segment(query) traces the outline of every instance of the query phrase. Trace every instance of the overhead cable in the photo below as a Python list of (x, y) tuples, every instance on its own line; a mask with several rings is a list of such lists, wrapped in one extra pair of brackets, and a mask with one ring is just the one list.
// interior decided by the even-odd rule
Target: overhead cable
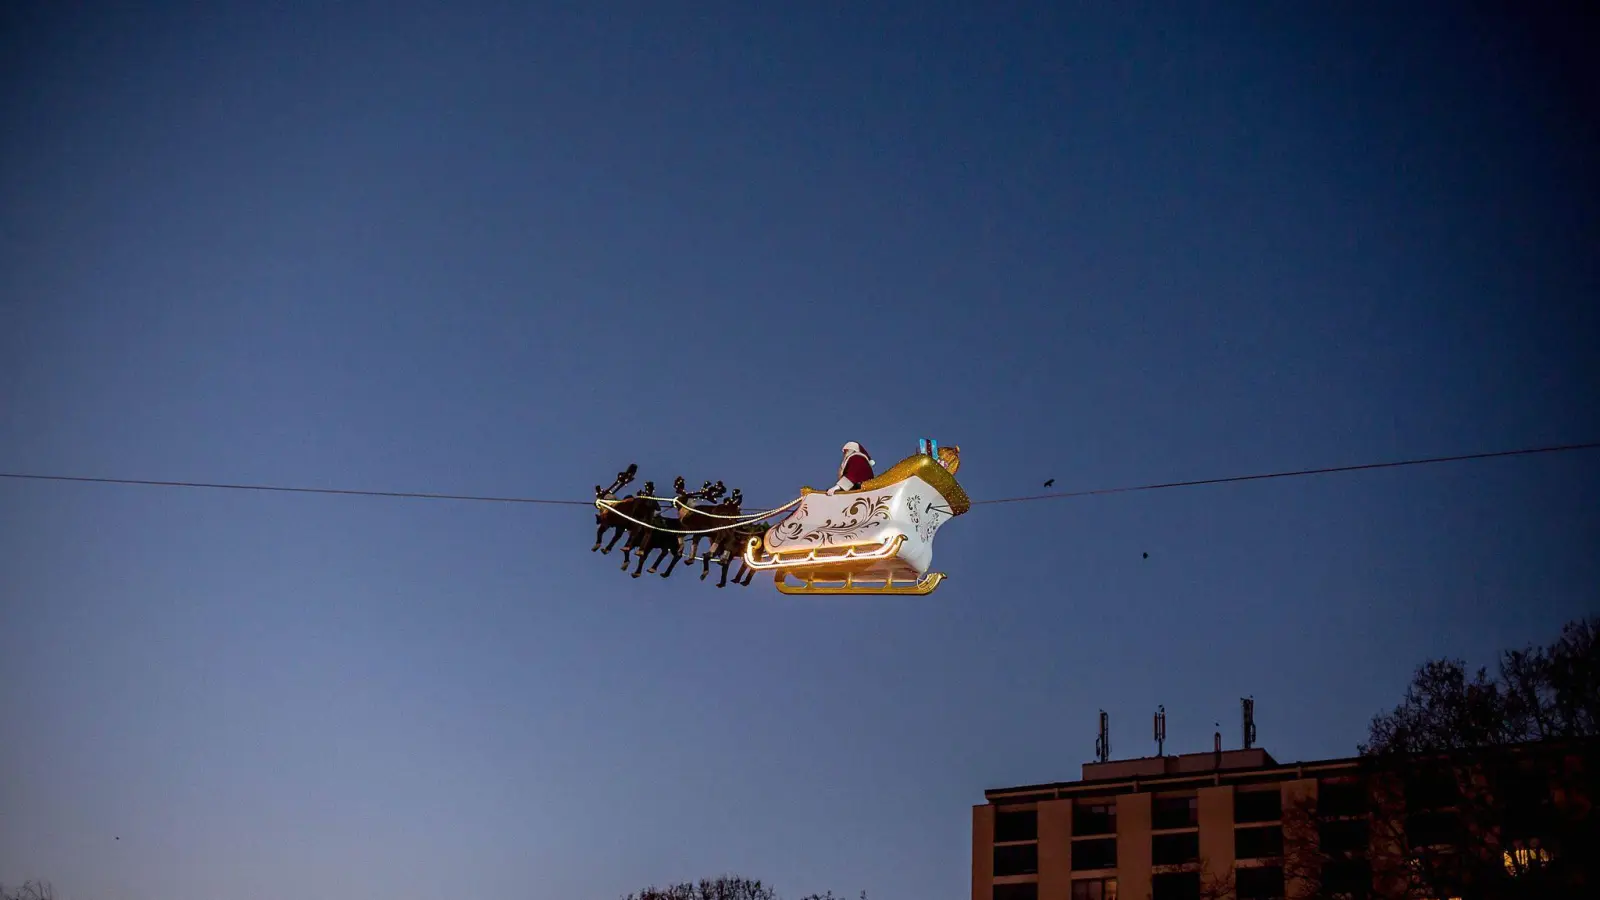
[[(1509, 457), (1600, 449), (1598, 441), (1489, 452), (1229, 476), (1192, 480), (1162, 482), (1129, 486), (1070, 491), (973, 501), (973, 506), (1016, 503), (1262, 480), (1425, 465)], [(594, 507), (594, 500), (579, 500), (418, 492), (298, 487), (292, 486), (158, 480), (0, 472), (0, 478), (64, 482), (213, 489), (437, 500)]]
[(1133, 486), (1061, 492), (997, 499), (973, 501), (973, 505), (1025, 502), (1038, 500), (1057, 499), (1239, 482), (1359, 471), (1548, 453), (1600, 449), (1600, 442), (1585, 443), (1416, 459), (1221, 477), (1195, 480), (1157, 483)]
[(0, 473), (0, 478), (153, 486), (342, 495), (399, 498), (552, 505), (593, 506), (591, 501), (413, 492), (296, 487), (284, 486), (173, 481), (13, 473)]

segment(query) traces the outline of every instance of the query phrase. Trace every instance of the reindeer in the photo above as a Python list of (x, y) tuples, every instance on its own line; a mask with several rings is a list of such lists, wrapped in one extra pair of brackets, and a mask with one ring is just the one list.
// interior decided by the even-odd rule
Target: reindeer
[(629, 553), (635, 547), (640, 528), (636, 521), (648, 520), (649, 516), (658, 510), (660, 500), (655, 497), (655, 485), (648, 480), (641, 491), (624, 499), (616, 504), (613, 512), (608, 511), (609, 520), (619, 530), (603, 552), (608, 553), (623, 535), (628, 535), (621, 548), (625, 568)]
[[(729, 517), (737, 517), (742, 511), (742, 490), (735, 489), (726, 500), (707, 507), (698, 507), (690, 515), (691, 520), (697, 523), (693, 530), (718, 529), (704, 534), (685, 535), (686, 545), (690, 548), (687, 557), (691, 563), (696, 559), (700, 538), (706, 538), (706, 551), (708, 555), (700, 557), (703, 569), (701, 578), (705, 578), (710, 562), (709, 554), (716, 545), (719, 537), (731, 524)], [(684, 516), (684, 511), (680, 511), (680, 518)]]
[(615, 492), (633, 481), (637, 471), (637, 463), (632, 463), (624, 472), (619, 472), (610, 488), (602, 488), (598, 485), (595, 486), (596, 499), (615, 499)]
[[(659, 529), (669, 528), (678, 521), (664, 516), (657, 509), (653, 508), (640, 519), (649, 523), (649, 527), (635, 524), (630, 532), (629, 542), (637, 556), (637, 565), (631, 577), (636, 578), (642, 577), (645, 558), (653, 551), (660, 551), (655, 562), (648, 571), (654, 575), (668, 553), (674, 557), (664, 572), (659, 573), (663, 578), (668, 577), (682, 558), (679, 535)], [(625, 552), (622, 569), (627, 570), (629, 561)]]
[(753, 538), (759, 539), (770, 526), (761, 522), (745, 522), (715, 533), (713, 546), (708, 549), (706, 566), (701, 575), (702, 581), (706, 578), (711, 557), (715, 557), (721, 568), (721, 578), (716, 587), (725, 587), (728, 581), (728, 571), (732, 560), (739, 557), (741, 565), (733, 580), (735, 584), (748, 586), (755, 573), (742, 558), (747, 544)]
[[(655, 490), (652, 482), (646, 481), (642, 491), (613, 504), (614, 509), (597, 509), (596, 520), (597, 525), (596, 540), (590, 552), (599, 551), (607, 555), (623, 535), (629, 532), (633, 523), (623, 516), (641, 519), (641, 514), (655, 505), (652, 499)], [(595, 485), (596, 500), (616, 501), (616, 491), (632, 481), (637, 469), (635, 463), (627, 470), (618, 474), (617, 479), (609, 489)], [(609, 545), (601, 549), (606, 531), (613, 528), (617, 530)]]
[(687, 492), (686, 487), (686, 481), (681, 475), (674, 479), (674, 489), (677, 496), (681, 499), (703, 499), (715, 503), (726, 493), (726, 487), (722, 481), (713, 482), (707, 481), (703, 482), (701, 488), (693, 492)]
[[(704, 483), (700, 490), (693, 492), (686, 491), (686, 481), (679, 475), (674, 482), (675, 495), (678, 502), (678, 515), (684, 531), (696, 531), (719, 527), (723, 522), (714, 516), (703, 515), (700, 510), (723, 515), (737, 515), (742, 496), (737, 488), (730, 500), (732, 512), (726, 510), (727, 505), (718, 502), (726, 489), (722, 481)], [(699, 543), (702, 534), (682, 535), (682, 541), (687, 559), (691, 563), (696, 560)], [(710, 500), (710, 505), (695, 506), (689, 502), (695, 499)]]
[[(738, 489), (734, 489), (727, 502), (710, 507), (699, 507), (696, 512), (690, 514), (695, 521), (704, 521), (700, 528), (717, 528), (706, 535), (707, 546), (705, 555), (698, 558), (702, 563), (701, 580), (705, 580), (709, 572), (709, 567), (723, 547), (726, 539), (736, 526), (728, 517), (736, 517), (740, 515), (742, 504), (742, 492)], [(691, 563), (697, 559), (692, 553), (688, 558)], [(686, 513), (680, 511), (680, 518)]]

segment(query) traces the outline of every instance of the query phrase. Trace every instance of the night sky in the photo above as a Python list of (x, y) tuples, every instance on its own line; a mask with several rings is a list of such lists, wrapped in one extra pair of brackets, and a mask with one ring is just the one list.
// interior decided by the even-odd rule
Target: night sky
[[(96, 4), (10, 0), (0, 10), (0, 471), (580, 499), (632, 461), (659, 485), (720, 479), (765, 506), (833, 481), (842, 442), (860, 440), (885, 469), (928, 434), (964, 450), (960, 481), (977, 500), (1062, 491), (1600, 439), (1600, 138), (1593, 20), (1460, 3), (1333, 4), (360, 2)], [(766, 580), (724, 591), (690, 577), (630, 579), (591, 548), (593, 509), (0, 480), (0, 883), (49, 878), (63, 900), (247, 900), (288, 897), (610, 898), (655, 883), (735, 871), (801, 892), (954, 900), (969, 892), (971, 806), (992, 786), (1076, 778), (1106, 709), (1116, 757), (1154, 754), (1150, 714), (1166, 705), (1169, 753), (1239, 745), (1239, 697), (1254, 694), (1260, 742), (1281, 761), (1348, 755), (1428, 656), (1482, 663), (1600, 607), (1600, 453), (1587, 452), (974, 508), (939, 531), (934, 562), (950, 579), (930, 597), (784, 597)]]

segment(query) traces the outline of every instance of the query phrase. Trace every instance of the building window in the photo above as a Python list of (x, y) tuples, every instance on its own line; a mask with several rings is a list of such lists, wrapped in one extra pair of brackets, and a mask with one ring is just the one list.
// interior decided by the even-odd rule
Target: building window
[(1488, 775), (1492, 794), (1505, 798), (1500, 830), (1504, 841), (1527, 841), (1550, 829), (1553, 810), (1548, 771), (1528, 767), (1526, 763), (1500, 767)]
[(1238, 900), (1282, 900), (1284, 896), (1284, 875), (1281, 867), (1267, 866), (1268, 867), (1241, 868), (1236, 870), (1236, 886)]
[(1531, 801), (1513, 794), (1507, 797), (1500, 818), (1500, 828), (1502, 840), (1530, 840), (1551, 829), (1553, 816), (1549, 805), (1536, 800)]
[(1200, 900), (1200, 876), (1198, 872), (1181, 872), (1156, 874), (1151, 879), (1151, 900)]
[(994, 839), (996, 843), (1002, 843), (1033, 840), (1037, 840), (1037, 811), (1032, 809), (1023, 810), (999, 810), (996, 815)]
[(1369, 843), (1369, 823), (1363, 819), (1345, 819), (1322, 822), (1318, 824), (1320, 849), (1326, 854), (1344, 854), (1365, 852)]
[(1366, 814), (1368, 805), (1365, 783), (1358, 781), (1324, 781), (1318, 784), (1317, 806), (1319, 815), (1332, 817), (1341, 816), (1360, 816)]
[(1153, 801), (1152, 824), (1153, 829), (1158, 830), (1186, 828), (1198, 826), (1197, 797), (1158, 797)]
[(1090, 879), (1076, 880), (1072, 882), (1071, 900), (1117, 900), (1117, 881), (1114, 877), (1102, 879)]
[(1278, 857), (1283, 854), (1283, 838), (1281, 826), (1266, 826), (1264, 827), (1240, 828), (1235, 831), (1235, 859), (1257, 859)]
[(1369, 862), (1363, 859), (1349, 859), (1345, 860), (1331, 860), (1324, 864), (1321, 871), (1322, 892), (1330, 896), (1344, 896), (1352, 898), (1364, 898), (1370, 894), (1373, 881)]
[(993, 884), (991, 896), (992, 900), (1038, 900), (1038, 886), (1036, 882), (1028, 882), (1024, 883)]
[(1036, 874), (1038, 870), (1038, 845), (1034, 843), (995, 846), (993, 850), (993, 869), (995, 877), (1000, 877), (1029, 874)]
[(1533, 871), (1548, 866), (1553, 859), (1549, 851), (1538, 845), (1527, 846), (1519, 841), (1514, 847), (1503, 852), (1504, 862), (1507, 873), (1513, 877), (1519, 877)]
[(1094, 802), (1074, 806), (1073, 817), (1073, 836), (1116, 834), (1116, 808), (1114, 803), (1102, 802)]
[(1243, 823), (1276, 821), (1281, 819), (1281, 794), (1279, 790), (1260, 790), (1258, 791), (1236, 791), (1234, 797), (1235, 823)]
[(1073, 870), (1085, 870), (1112, 869), (1117, 867), (1117, 847), (1115, 838), (1106, 838), (1102, 839), (1073, 841), (1071, 845), (1071, 866)]
[(1454, 773), (1448, 769), (1423, 769), (1410, 774), (1404, 786), (1404, 792), (1407, 809), (1413, 812), (1439, 809), (1453, 806), (1459, 802), (1460, 796)]
[(1412, 847), (1451, 846), (1458, 844), (1462, 829), (1460, 820), (1452, 811), (1445, 811), (1416, 813), (1408, 816), (1405, 825), (1406, 839)]
[(1152, 865), (1174, 865), (1198, 861), (1199, 855), (1198, 832), (1186, 832), (1174, 834), (1155, 835), (1152, 839)]

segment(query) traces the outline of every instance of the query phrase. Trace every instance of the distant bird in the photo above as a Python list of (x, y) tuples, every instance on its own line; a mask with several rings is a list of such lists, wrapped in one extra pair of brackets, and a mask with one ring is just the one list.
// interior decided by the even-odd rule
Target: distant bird
[(1143, 558), (1148, 559), (1149, 555), (1147, 551), (1143, 553)]
[(1053, 486), (1054, 482), (1053, 477), (1045, 482), (1043, 486), (1046, 488)]

